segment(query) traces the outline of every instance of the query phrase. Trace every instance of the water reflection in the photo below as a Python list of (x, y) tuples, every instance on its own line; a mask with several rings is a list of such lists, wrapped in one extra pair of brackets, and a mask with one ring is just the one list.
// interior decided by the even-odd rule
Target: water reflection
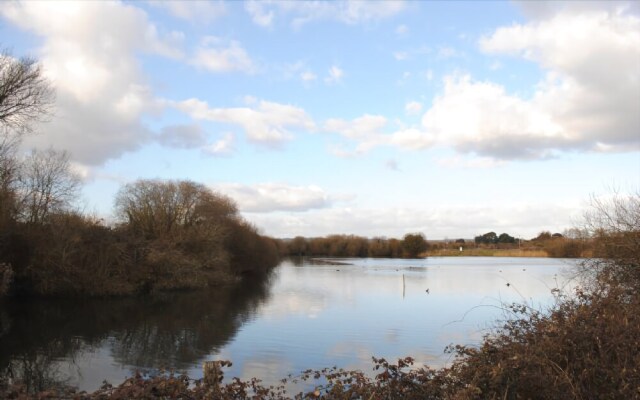
[[(450, 357), (442, 352), (448, 344), (475, 344), (494, 325), (494, 320), (505, 316), (500, 308), (503, 303), (523, 302), (542, 310), (554, 301), (550, 289), (560, 284), (563, 267), (572, 265), (572, 261), (544, 259), (450, 258), (421, 260), (357, 259), (348, 260), (352, 265), (331, 265), (283, 263), (278, 269), (271, 299), (262, 305), (255, 320), (245, 326), (217, 358), (232, 359), (234, 363), (229, 375), (247, 378), (256, 376), (270, 383), (276, 369), (283, 376), (310, 368), (321, 368), (335, 365), (367, 371), (371, 370), (371, 355), (390, 359), (410, 355), (420, 363), (436, 366), (446, 365)], [(257, 364), (264, 373), (255, 373)]]
[(59, 383), (82, 383), (87, 362), (108, 351), (111, 362), (133, 371), (138, 369), (155, 371), (161, 368), (184, 370), (198, 363), (209, 354), (217, 352), (231, 340), (241, 325), (254, 316), (260, 304), (269, 298), (269, 280), (247, 282), (232, 288), (224, 288), (203, 292), (165, 294), (147, 298), (108, 299), (100, 300), (48, 300), (14, 301), (2, 305), (0, 315), (0, 369), (8, 376), (23, 379), (30, 388), (39, 389)]
[(42, 387), (67, 380), (85, 390), (95, 390), (104, 379), (118, 384), (136, 370), (156, 371), (161, 368), (176, 369), (197, 378), (201, 375), (200, 363), (205, 360), (225, 359), (234, 361), (226, 377), (261, 378), (267, 384), (276, 384), (280, 378), (309, 368), (316, 369), (333, 366), (371, 371), (371, 356), (390, 358), (412, 356), (420, 363), (441, 367), (449, 358), (442, 351), (449, 344), (475, 344), (498, 318), (504, 317), (499, 307), (504, 303), (523, 302), (541, 309), (552, 302), (551, 288), (563, 285), (562, 269), (573, 264), (569, 261), (545, 259), (460, 258), (417, 260), (363, 259), (347, 260), (351, 265), (317, 264), (285, 262), (275, 270), (271, 280), (203, 293), (177, 293), (149, 298), (114, 299), (98, 301), (45, 301), (17, 302), (0, 307), (0, 368), (6, 373), (25, 378), (32, 387)]

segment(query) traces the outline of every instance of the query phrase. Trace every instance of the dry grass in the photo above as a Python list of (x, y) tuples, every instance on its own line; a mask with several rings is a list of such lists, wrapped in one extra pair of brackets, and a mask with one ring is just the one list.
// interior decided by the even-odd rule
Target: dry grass
[(549, 257), (548, 253), (544, 250), (528, 249), (499, 249), (477, 248), (470, 249), (463, 249), (462, 252), (456, 249), (440, 249), (432, 251), (428, 251), (426, 254), (427, 257), (452, 257), (456, 256), (475, 257)]

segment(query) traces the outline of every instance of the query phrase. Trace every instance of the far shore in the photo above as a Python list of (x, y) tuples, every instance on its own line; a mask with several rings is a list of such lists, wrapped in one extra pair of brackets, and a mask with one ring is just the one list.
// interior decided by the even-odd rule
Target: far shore
[(537, 249), (500, 249), (478, 248), (468, 248), (461, 251), (458, 249), (440, 249), (426, 252), (425, 257), (455, 257), (459, 256), (472, 257), (549, 257), (549, 255), (546, 251)]

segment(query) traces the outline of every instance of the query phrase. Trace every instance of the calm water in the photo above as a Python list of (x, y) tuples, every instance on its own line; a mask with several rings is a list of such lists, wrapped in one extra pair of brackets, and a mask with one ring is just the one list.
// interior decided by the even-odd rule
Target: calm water
[(241, 288), (203, 293), (178, 293), (151, 298), (91, 301), (37, 301), (0, 305), (0, 367), (2, 372), (25, 377), (36, 386), (65, 381), (88, 391), (98, 388), (104, 379), (117, 384), (138, 370), (153, 374), (162, 368), (174, 369), (200, 378), (202, 361), (218, 359), (232, 360), (234, 364), (226, 375), (247, 378), (256, 376), (271, 384), (288, 374), (311, 368), (334, 366), (370, 370), (372, 355), (393, 359), (409, 355), (421, 363), (440, 367), (450, 360), (442, 351), (449, 344), (474, 344), (505, 314), (501, 307), (503, 303), (524, 302), (541, 310), (552, 303), (551, 288), (565, 287), (572, 260), (528, 258), (468, 258), (460, 257), (419, 260), (357, 259), (342, 260), (353, 265), (314, 265), (285, 262), (276, 269), (269, 281)]

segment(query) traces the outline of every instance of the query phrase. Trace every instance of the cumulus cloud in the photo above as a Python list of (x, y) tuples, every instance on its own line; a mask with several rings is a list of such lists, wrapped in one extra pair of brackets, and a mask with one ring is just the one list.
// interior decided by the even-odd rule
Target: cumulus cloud
[[(390, 134), (381, 121), (374, 129), (364, 130), (359, 119), (351, 120), (351, 127), (333, 126), (332, 130), (358, 143), (357, 149), (361, 151), (380, 145), (389, 145), (407, 149), (421, 149), (437, 145), (453, 148), (459, 152), (497, 160), (524, 160), (552, 158), (569, 151), (600, 151), (613, 152), (636, 151), (640, 148), (638, 133), (640, 120), (640, 17), (620, 11), (612, 12), (600, 11), (578, 14), (560, 13), (551, 18), (500, 28), (479, 41), (480, 48), (493, 56), (504, 54), (524, 58), (540, 65), (545, 74), (535, 87), (535, 93), (529, 97), (509, 93), (504, 86), (488, 81), (477, 81), (468, 75), (454, 74), (444, 77), (443, 91), (433, 99), (432, 104), (422, 117), (421, 126), (404, 127)], [(408, 103), (406, 112), (418, 110), (417, 104)]]
[(196, 49), (195, 53), (190, 62), (194, 66), (213, 72), (230, 72), (237, 71), (251, 74), (256, 72), (257, 68), (254, 62), (238, 41), (228, 41), (212, 36), (208, 36), (202, 39), (200, 46)]
[[(434, 99), (432, 107), (427, 111), (422, 120), (424, 131), (423, 135), (440, 144), (451, 146), (461, 152), (472, 152), (482, 156), (508, 159), (523, 158), (528, 159), (549, 157), (553, 155), (553, 150), (568, 147), (571, 139), (569, 134), (547, 114), (525, 100), (507, 94), (502, 86), (488, 82), (473, 82), (469, 76), (446, 77), (444, 93)], [(416, 135), (416, 139), (420, 139), (420, 135)]]
[(485, 52), (512, 54), (538, 63), (549, 72), (544, 80), (538, 84), (538, 89), (532, 99), (525, 100), (528, 106), (547, 117), (557, 127), (545, 132), (547, 137), (553, 137), (556, 144), (564, 146), (566, 141), (572, 148), (599, 151), (626, 151), (639, 149), (638, 130), (640, 126), (640, 68), (640, 17), (620, 12), (593, 11), (580, 14), (559, 13), (551, 18), (522, 25), (518, 24), (498, 29), (491, 35), (481, 39), (480, 46)]
[(293, 27), (297, 29), (312, 21), (325, 20), (332, 20), (351, 25), (381, 20), (395, 15), (403, 11), (406, 7), (405, 3), (401, 1), (368, 2), (358, 1), (342, 1), (320, 2), (291, 1), (291, 2), (265, 0), (261, 1), (250, 1), (245, 4), (245, 10), (251, 17), (254, 23), (264, 27), (271, 27), (277, 16), (289, 18)]
[(299, 212), (306, 211), (313, 209), (326, 208), (330, 206), (332, 202), (328, 195), (320, 188), (316, 186), (298, 186), (275, 183), (264, 183), (255, 185), (229, 184), (216, 185), (215, 189), (223, 193), (228, 195), (236, 201), (240, 210), (244, 212), (261, 213), (267, 213), (277, 211)]
[(310, 131), (315, 130), (315, 124), (309, 115), (300, 107), (261, 100), (257, 101), (249, 107), (221, 108), (211, 108), (206, 102), (196, 99), (189, 99), (181, 102), (169, 102), (172, 106), (198, 120), (205, 120), (240, 125), (244, 130), (248, 139), (256, 143), (271, 146), (276, 146), (293, 138), (292, 129), (300, 129)]
[(44, 43), (38, 50), (38, 57), (41, 61), (46, 75), (55, 87), (57, 95), (55, 117), (41, 129), (43, 134), (28, 138), (26, 145), (32, 147), (58, 146), (67, 149), (76, 161), (89, 165), (98, 165), (125, 152), (134, 150), (151, 139), (150, 130), (141, 122), (142, 115), (157, 111), (158, 103), (142, 75), (135, 56), (138, 51), (173, 58), (182, 58), (181, 43), (183, 36), (180, 32), (161, 33), (142, 10), (132, 5), (112, 2), (70, 2), (62, 3), (40, 2), (5, 2), (0, 5), (0, 15), (7, 21), (42, 38)]

